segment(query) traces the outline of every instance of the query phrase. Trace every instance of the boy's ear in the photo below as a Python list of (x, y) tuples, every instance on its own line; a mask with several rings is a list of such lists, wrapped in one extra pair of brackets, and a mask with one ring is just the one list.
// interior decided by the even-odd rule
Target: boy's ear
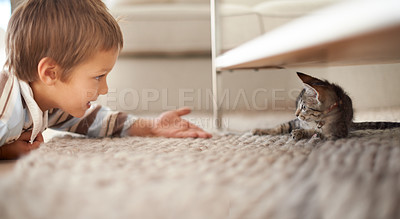
[(59, 66), (56, 61), (51, 58), (47, 57), (41, 59), (38, 65), (38, 75), (40, 80), (47, 85), (52, 85), (58, 80), (60, 76), (60, 72), (61, 68)]

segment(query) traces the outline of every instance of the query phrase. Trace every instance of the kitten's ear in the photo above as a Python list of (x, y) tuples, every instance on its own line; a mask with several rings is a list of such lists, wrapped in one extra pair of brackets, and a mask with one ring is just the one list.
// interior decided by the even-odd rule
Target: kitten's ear
[(308, 75), (300, 72), (297, 72), (298, 77), (303, 81), (303, 83), (307, 84), (311, 86), (316, 85), (323, 85), (324, 83), (325, 82), (321, 80)]
[(321, 80), (308, 75), (300, 72), (297, 72), (298, 77), (303, 81), (307, 93), (313, 96), (315, 95), (318, 100), (322, 102), (324, 99), (324, 92), (326, 87), (326, 83), (325, 82)]
[(318, 97), (319, 96), (319, 92), (315, 89), (309, 85), (308, 84), (304, 84), (305, 91), (308, 96), (314, 96)]

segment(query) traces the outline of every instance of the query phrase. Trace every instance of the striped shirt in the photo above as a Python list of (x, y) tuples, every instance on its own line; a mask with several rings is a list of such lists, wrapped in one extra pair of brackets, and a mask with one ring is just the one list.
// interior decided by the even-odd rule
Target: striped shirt
[(52, 109), (43, 113), (34, 99), (32, 90), (26, 82), (19, 80), (12, 74), (1, 72), (0, 75), (0, 146), (11, 143), (19, 138), (22, 132), (32, 131), (30, 142), (33, 142), (37, 135), (42, 132), (47, 128), (50, 128), (63, 131), (67, 131), (94, 137), (125, 136), (129, 128), (137, 118), (122, 112), (112, 111), (106, 107), (94, 104), (88, 109), (82, 118), (77, 118), (70, 115), (60, 109)]

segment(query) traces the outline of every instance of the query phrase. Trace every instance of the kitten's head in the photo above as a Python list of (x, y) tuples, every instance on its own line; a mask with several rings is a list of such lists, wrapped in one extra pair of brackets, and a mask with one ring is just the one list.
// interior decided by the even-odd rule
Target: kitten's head
[(308, 122), (319, 121), (323, 115), (327, 113), (331, 109), (337, 106), (340, 99), (340, 97), (338, 97), (337, 90), (339, 87), (326, 81), (321, 80), (310, 76), (303, 73), (297, 72), (298, 77), (303, 81), (304, 87), (297, 99), (296, 106), (296, 115), (300, 120)]

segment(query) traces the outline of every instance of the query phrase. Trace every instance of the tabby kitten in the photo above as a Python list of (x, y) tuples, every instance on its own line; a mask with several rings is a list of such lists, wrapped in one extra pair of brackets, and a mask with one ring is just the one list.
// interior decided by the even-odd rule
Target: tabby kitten
[(333, 140), (346, 137), (351, 129), (382, 129), (387, 128), (400, 127), (400, 123), (380, 122), (371, 122), (353, 123), (353, 110), (351, 98), (346, 94), (342, 88), (337, 85), (310, 76), (299, 72), (297, 72), (298, 77), (304, 82), (304, 88), (299, 95), (296, 102), (296, 110), (295, 114), (297, 118), (288, 122), (271, 129), (256, 129), (251, 132), (256, 135), (276, 135), (290, 133), (293, 139), (298, 140), (306, 138), (310, 138), (315, 135), (323, 139)]

